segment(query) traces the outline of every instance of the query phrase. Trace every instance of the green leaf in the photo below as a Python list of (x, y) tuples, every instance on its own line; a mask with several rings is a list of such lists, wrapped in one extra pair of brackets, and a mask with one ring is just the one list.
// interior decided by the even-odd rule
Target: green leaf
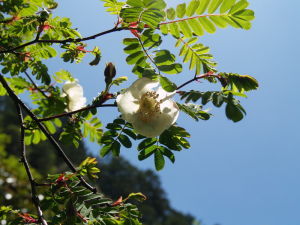
[(200, 0), (200, 3), (196, 13), (199, 15), (202, 15), (206, 10), (211, 0)]
[(245, 0), (241, 0), (239, 1), (235, 4), (233, 6), (230, 10), (229, 13), (232, 14), (233, 14), (248, 7), (249, 5), (249, 3)]
[(111, 85), (115, 85), (118, 86), (122, 83), (128, 80), (128, 77), (124, 76), (120, 77), (119, 77), (115, 79), (111, 82)]
[(153, 59), (157, 66), (158, 64), (158, 66), (165, 65), (172, 65), (175, 61), (175, 55), (171, 54), (170, 51), (166, 50), (158, 50), (157, 52), (156, 50), (156, 55)]
[(173, 152), (166, 148), (162, 146), (160, 146), (160, 149), (163, 155), (169, 158), (169, 160), (173, 163), (175, 163), (175, 154), (174, 156)]
[(111, 14), (116, 15), (120, 14), (120, 12), (122, 8), (125, 4), (124, 2), (119, 2), (115, 0), (101, 0), (105, 2), (104, 5), (104, 7), (108, 8), (105, 10)]
[(128, 54), (131, 54), (137, 52), (141, 50), (141, 46), (140, 43), (135, 43), (131, 44), (124, 48), (124, 52)]
[(111, 148), (113, 148), (111, 150), (114, 156), (119, 156), (120, 152), (121, 145), (120, 144), (118, 141), (116, 141), (112, 144)]
[(51, 134), (54, 134), (56, 131), (56, 129), (54, 125), (51, 121), (45, 121), (47, 122), (43, 122), (43, 123)]
[(152, 155), (156, 151), (158, 147), (155, 145), (153, 145), (149, 147), (144, 149), (139, 152), (138, 159), (141, 161), (146, 159)]
[(220, 13), (224, 13), (228, 11), (234, 4), (236, 0), (224, 0), (222, 4), (220, 9)]
[(98, 65), (101, 59), (101, 52), (99, 48), (97, 47), (95, 47), (92, 52), (92, 53), (95, 57), (94, 60), (89, 63), (92, 67), (93, 66)]
[(203, 18), (199, 18), (199, 21), (204, 29), (209, 33), (214, 33), (216, 30), (216, 28), (212, 22), (205, 17), (201, 17)]
[(208, 8), (208, 13), (211, 14), (215, 12), (224, 0), (211, 0), (211, 2)]
[(186, 10), (186, 3), (182, 3), (182, 4), (177, 5), (176, 9), (176, 13), (178, 18), (183, 18), (185, 16)]
[(111, 150), (111, 145), (107, 145), (103, 147), (100, 151), (100, 156), (103, 157), (107, 155)]
[(177, 74), (182, 72), (182, 65), (178, 63), (173, 63), (175, 64), (167, 65), (158, 66), (158, 69), (163, 72), (169, 74)]
[(187, 39), (188, 40), (179, 39), (176, 44), (176, 47), (180, 47), (180, 51), (179, 55), (183, 57), (183, 62), (190, 62), (189, 70), (190, 69), (191, 70), (195, 69), (195, 74), (197, 75), (201, 73), (201, 71), (205, 71), (205, 68), (209, 68), (209, 70), (214, 70), (213, 67), (217, 64), (211, 60), (212, 56), (210, 54), (206, 54), (208, 53), (210, 49), (202, 44), (199, 43), (193, 44), (198, 41), (198, 38), (194, 37), (195, 38)]
[(242, 93), (245, 91), (247, 91), (256, 90), (258, 87), (259, 86), (258, 81), (254, 78), (248, 75), (242, 75), (231, 73), (220, 73), (220, 76), (224, 78), (226, 80), (227, 84), (227, 86), (223, 89), (228, 89), (234, 91)]
[(168, 79), (168, 78), (161, 76), (160, 79), (160, 83), (163, 89), (167, 91), (168, 92), (172, 92), (176, 90), (177, 88), (176, 84), (175, 84)]
[(200, 2), (199, 0), (191, 0), (189, 4), (186, 11), (186, 16), (189, 17), (193, 16), (194, 15), (196, 11), (199, 6)]
[(89, 137), (89, 140), (92, 142), (98, 142), (101, 140), (103, 132), (102, 128), (101, 130), (102, 125), (101, 121), (96, 117), (92, 117), (92, 113), (89, 113), (82, 125), (83, 135), (84, 138)]
[(67, 81), (71, 81), (71, 82), (75, 81), (75, 80), (70, 72), (67, 71), (62, 69), (60, 71), (56, 72), (54, 76), (54, 80), (59, 83), (63, 83)]
[(174, 9), (175, 8), (171, 8), (167, 9), (166, 13), (167, 11), (167, 17), (170, 21), (171, 20), (175, 19), (176, 15), (176, 13)]
[(136, 64), (139, 59), (144, 56), (144, 52), (142, 51), (137, 51), (139, 52), (135, 52), (127, 57), (126, 60), (126, 61), (129, 65)]
[(144, 139), (138, 146), (138, 149), (139, 151), (149, 147), (153, 145), (157, 142), (157, 139), (155, 138), (148, 138)]
[(120, 15), (124, 22), (129, 23), (133, 22), (137, 22), (137, 21), (141, 23), (146, 24), (152, 28), (156, 28), (160, 22), (164, 19), (165, 14), (164, 10), (166, 6), (166, 3), (162, 0), (151, 1), (139, 0), (128, 0), (127, 3), (128, 7), (126, 7), (122, 8)]
[(128, 129), (123, 129), (123, 132), (129, 136), (133, 139), (136, 140), (137, 136), (132, 130)]
[(244, 116), (243, 113), (237, 105), (230, 103), (229, 102), (226, 106), (226, 114), (227, 118), (233, 121), (233, 122), (237, 122), (243, 119)]
[(188, 115), (192, 118), (197, 121), (199, 121), (199, 119), (204, 120), (209, 120), (211, 115), (205, 111), (202, 110), (202, 106), (189, 103), (190, 104), (181, 104), (177, 103), (178, 106), (180, 110)]
[(155, 167), (157, 171), (159, 171), (163, 169), (164, 168), (165, 162), (164, 158), (160, 150), (158, 148), (155, 152), (154, 157)]
[[(250, 4), (245, 0), (241, 0), (235, 4), (235, 0), (191, 0), (187, 7), (185, 3), (183, 4), (179, 4), (176, 9), (176, 14), (177, 18), (173, 16), (173, 12), (172, 8), (167, 10), (167, 17), (165, 17), (165, 21), (160, 26), (161, 31), (165, 35), (169, 33), (173, 35), (178, 40), (182, 34), (184, 38), (189, 38), (194, 35), (199, 36), (203, 35), (203, 28), (207, 33), (212, 33), (216, 32), (216, 26), (221, 28), (225, 28), (229, 25), (236, 28), (249, 29), (251, 25), (250, 21), (254, 19), (254, 11), (245, 8)], [(216, 13), (219, 9), (220, 13)], [(172, 11), (172, 15), (170, 14)]]
[(118, 139), (123, 146), (127, 148), (131, 148), (132, 146), (132, 144), (129, 138), (125, 135), (121, 135), (123, 134), (119, 135)]

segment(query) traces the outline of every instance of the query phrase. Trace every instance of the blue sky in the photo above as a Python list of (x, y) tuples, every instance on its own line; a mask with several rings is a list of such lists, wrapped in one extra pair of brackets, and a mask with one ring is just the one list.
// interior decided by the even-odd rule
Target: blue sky
[[(164, 187), (173, 206), (180, 211), (191, 213), (207, 225), (218, 223), (225, 225), (300, 225), (300, 181), (299, 177), (300, 165), (299, 128), (300, 122), (299, 89), (300, 77), (297, 68), (299, 57), (300, 12), (299, 14), (300, 1), (294, 0), (281, 1), (276, 0), (250, 0), (250, 7), (256, 11), (256, 18), (250, 31), (231, 29), (220, 30), (214, 34), (201, 37), (201, 41), (210, 47), (219, 65), (218, 70), (253, 75), (260, 83), (260, 90), (248, 94), (249, 98), (242, 100), (242, 104), (247, 111), (247, 115), (243, 121), (235, 124), (225, 118), (224, 108), (218, 109), (212, 108), (213, 117), (210, 121), (196, 123), (184, 116), (180, 116), (178, 123), (190, 131), (192, 148), (176, 154), (177, 159), (174, 165), (168, 162), (165, 169), (159, 173)], [(91, 100), (103, 87), (103, 68), (105, 62), (112, 61), (117, 65), (118, 75), (136, 78), (130, 73), (131, 69), (124, 62), (125, 56), (122, 51), (122, 38), (132, 36), (128, 31), (108, 35), (86, 43), (91, 50), (95, 44), (100, 47), (104, 57), (99, 67), (89, 67), (87, 61), (78, 65), (70, 65), (62, 62), (50, 64), (53, 71), (68, 69), (78, 78), (85, 89), (86, 96)], [(58, 1), (60, 5), (55, 14), (70, 17), (74, 24), (85, 37), (112, 27), (114, 19), (104, 12), (101, 1), (96, 0), (88, 1)], [(134, 149), (130, 150), (123, 149), (122, 155), (141, 168), (154, 168), (152, 159), (140, 163), (137, 159), (137, 153)], [(104, 109), (99, 113), (104, 122), (110, 122), (112, 113), (109, 109)], [(197, 83), (187, 88), (191, 89), (205, 90), (209, 87), (204, 83)], [(187, 72), (174, 79), (179, 83), (192, 75)], [(91, 151), (98, 153), (99, 148), (95, 145), (88, 145)], [(166, 46), (173, 48), (173, 39), (166, 39)], [(170, 5), (188, 1), (169, 1)]]

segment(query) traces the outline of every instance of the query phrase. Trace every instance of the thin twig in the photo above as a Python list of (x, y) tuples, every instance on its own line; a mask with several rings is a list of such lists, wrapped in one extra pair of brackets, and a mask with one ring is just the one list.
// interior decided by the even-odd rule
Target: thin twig
[(33, 40), (29, 42), (19, 45), (19, 46), (4, 50), (0, 51), (0, 54), (5, 53), (10, 53), (23, 48), (27, 46), (32, 45), (38, 43), (56, 43), (65, 44), (69, 42), (75, 42), (73, 43), (94, 39), (100, 36), (110, 33), (123, 30), (126, 30), (127, 28), (120, 27), (118, 28), (115, 27), (111, 29), (103, 32), (98, 33), (94, 35), (83, 38), (75, 38), (77, 39), (70, 38), (62, 40), (47, 40), (39, 39), (39, 38), (38, 34), (37, 37)]
[(207, 72), (207, 73), (200, 75), (186, 82), (179, 86), (178, 86), (176, 90), (178, 90), (191, 83), (200, 79), (202, 79), (208, 77), (215, 77), (219, 79), (220, 77), (220, 75), (216, 74), (215, 74), (212, 72)]
[[(36, 116), (25, 104), (13, 91), (9, 86), (3, 76), (0, 73), (0, 82), (6, 90), (9, 95), (13, 100), (14, 102), (19, 104), (26, 112), (32, 119), (32, 120), (36, 122), (39, 128), (45, 135), (50, 142), (54, 147), (56, 150), (58, 155), (63, 158), (63, 159), (70, 169), (75, 173), (77, 172), (76, 168), (64, 152), (63, 150), (55, 139), (49, 132), (43, 124), (39, 120)], [(97, 192), (96, 188), (91, 186), (91, 185), (86, 182), (83, 177), (79, 176), (78, 176), (84, 186), (95, 193)]]
[(24, 73), (26, 76), (30, 81), (37, 91), (38, 90), (45, 98), (49, 98), (48, 97), (44, 92), (44, 91), (41, 90), (36, 84), (27, 72), (28, 71), (24, 71)]
[(25, 130), (23, 116), (22, 110), (19, 104), (15, 102), (18, 114), (21, 131), (21, 147), (22, 151), (21, 156), (21, 161), (24, 165), (31, 187), (31, 190), (32, 200), (36, 208), (39, 220), (42, 224), (43, 225), (48, 225), (47, 221), (44, 218), (43, 213), (41, 208), (39, 199), (37, 195), (35, 182), (29, 166), (29, 164), (26, 157), (26, 148), (24, 140), (25, 136)]
[(64, 113), (48, 117), (40, 119), (37, 120), (40, 122), (46, 121), (50, 120), (63, 117), (68, 116), (84, 111), (100, 107), (115, 107), (118, 105), (114, 104), (96, 104), (94, 105), (89, 106), (73, 111)]
[(160, 71), (157, 65), (150, 55), (149, 55), (147, 50), (145, 48), (140, 38), (138, 36), (138, 40), (141, 45), (142, 48), (146, 55), (149, 59), (155, 66), (157, 69), (160, 75)]

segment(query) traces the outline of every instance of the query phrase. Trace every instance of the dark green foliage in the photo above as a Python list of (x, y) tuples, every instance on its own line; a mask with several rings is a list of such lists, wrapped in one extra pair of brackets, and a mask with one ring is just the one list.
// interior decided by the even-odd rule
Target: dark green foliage
[(248, 91), (255, 90), (259, 87), (258, 83), (256, 79), (248, 75), (242, 75), (231, 73), (220, 73), (219, 75), (223, 78), (224, 78), (227, 83), (225, 89), (227, 89), (238, 92), (243, 93), (244, 91)]
[[(233, 95), (230, 91), (210, 92), (188, 91), (190, 92), (181, 92), (181, 99), (185, 99), (186, 104), (187, 103), (191, 101), (194, 102), (198, 102), (196, 101), (201, 100), (202, 105), (206, 105), (207, 103), (212, 102), (214, 106), (218, 107), (222, 106), (223, 103), (226, 103), (226, 114), (227, 118), (235, 122), (239, 122), (243, 118), (246, 113), (246, 112), (242, 106), (241, 106), (239, 101), (233, 97)], [(188, 114), (193, 117), (193, 115), (189, 110)], [(186, 112), (185, 108), (183, 108), (183, 111)]]
[(164, 169), (165, 161), (164, 157), (167, 157), (173, 164), (175, 161), (175, 154), (171, 151), (181, 151), (182, 149), (186, 149), (190, 148), (190, 143), (185, 139), (191, 136), (184, 128), (177, 126), (173, 125), (168, 129), (163, 132), (158, 138), (143, 138), (138, 147), (139, 154), (137, 159), (142, 160), (146, 159), (152, 155), (154, 155), (154, 162), (156, 170), (160, 170)]
[(108, 129), (103, 135), (100, 142), (103, 146), (99, 154), (103, 157), (109, 153), (110, 153), (111, 151), (114, 156), (119, 156), (121, 146), (123, 146), (127, 148), (131, 148), (132, 144), (131, 139), (135, 140), (136, 139), (136, 135), (134, 131), (132, 130), (132, 126), (128, 123), (121, 119), (116, 119), (111, 123), (107, 124), (106, 128)]
[(204, 120), (209, 120), (211, 115), (207, 112), (203, 110), (201, 105), (191, 104), (192, 103), (187, 104), (183, 104), (177, 103), (177, 104), (181, 111), (182, 111), (187, 114), (194, 119), (194, 120), (199, 121), (199, 119)]

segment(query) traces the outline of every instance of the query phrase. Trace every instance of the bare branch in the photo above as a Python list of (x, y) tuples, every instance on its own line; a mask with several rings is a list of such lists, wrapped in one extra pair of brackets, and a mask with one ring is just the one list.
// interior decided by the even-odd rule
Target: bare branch
[(83, 38), (78, 38), (74, 39), (70, 38), (62, 40), (47, 40), (39, 39), (39, 36), (41, 35), (37, 35), (35, 39), (32, 41), (28, 42), (16, 47), (0, 51), (0, 54), (5, 53), (11, 53), (17, 50), (24, 48), (24, 47), (38, 43), (54, 43), (65, 44), (71, 42), (77, 43), (78, 42), (90, 40), (104, 35), (110, 33), (118, 31), (126, 30), (128, 28), (118, 27), (120, 28), (115, 27), (111, 29), (103, 32), (98, 33), (94, 35)]
[(36, 208), (39, 220), (42, 224), (43, 225), (48, 225), (47, 221), (44, 219), (43, 212), (42, 212), (39, 199), (37, 195), (35, 182), (29, 166), (29, 164), (26, 157), (26, 148), (24, 140), (25, 136), (25, 130), (23, 116), (22, 110), (19, 104), (15, 102), (18, 114), (21, 131), (21, 151), (22, 149), (21, 157), (21, 161), (24, 165), (29, 181), (30, 181), (31, 189), (32, 200)]
[(178, 90), (191, 83), (198, 80), (209, 77), (214, 77), (220, 79), (220, 75), (216, 74), (213, 73), (215, 72), (207, 72), (207, 73), (197, 76), (190, 80), (177, 87), (176, 91), (177, 90)]
[(45, 98), (49, 98), (48, 97), (45, 93), (45, 92), (40, 89), (33, 80), (27, 72), (28, 71), (24, 71), (24, 73), (26, 76), (30, 81), (37, 91), (38, 90)]
[(97, 104), (89, 106), (73, 111), (64, 113), (52, 116), (46, 118), (38, 119), (39, 122), (46, 121), (54, 119), (63, 117), (68, 116), (81, 112), (92, 109), (102, 107), (115, 107), (118, 105), (114, 104)]

